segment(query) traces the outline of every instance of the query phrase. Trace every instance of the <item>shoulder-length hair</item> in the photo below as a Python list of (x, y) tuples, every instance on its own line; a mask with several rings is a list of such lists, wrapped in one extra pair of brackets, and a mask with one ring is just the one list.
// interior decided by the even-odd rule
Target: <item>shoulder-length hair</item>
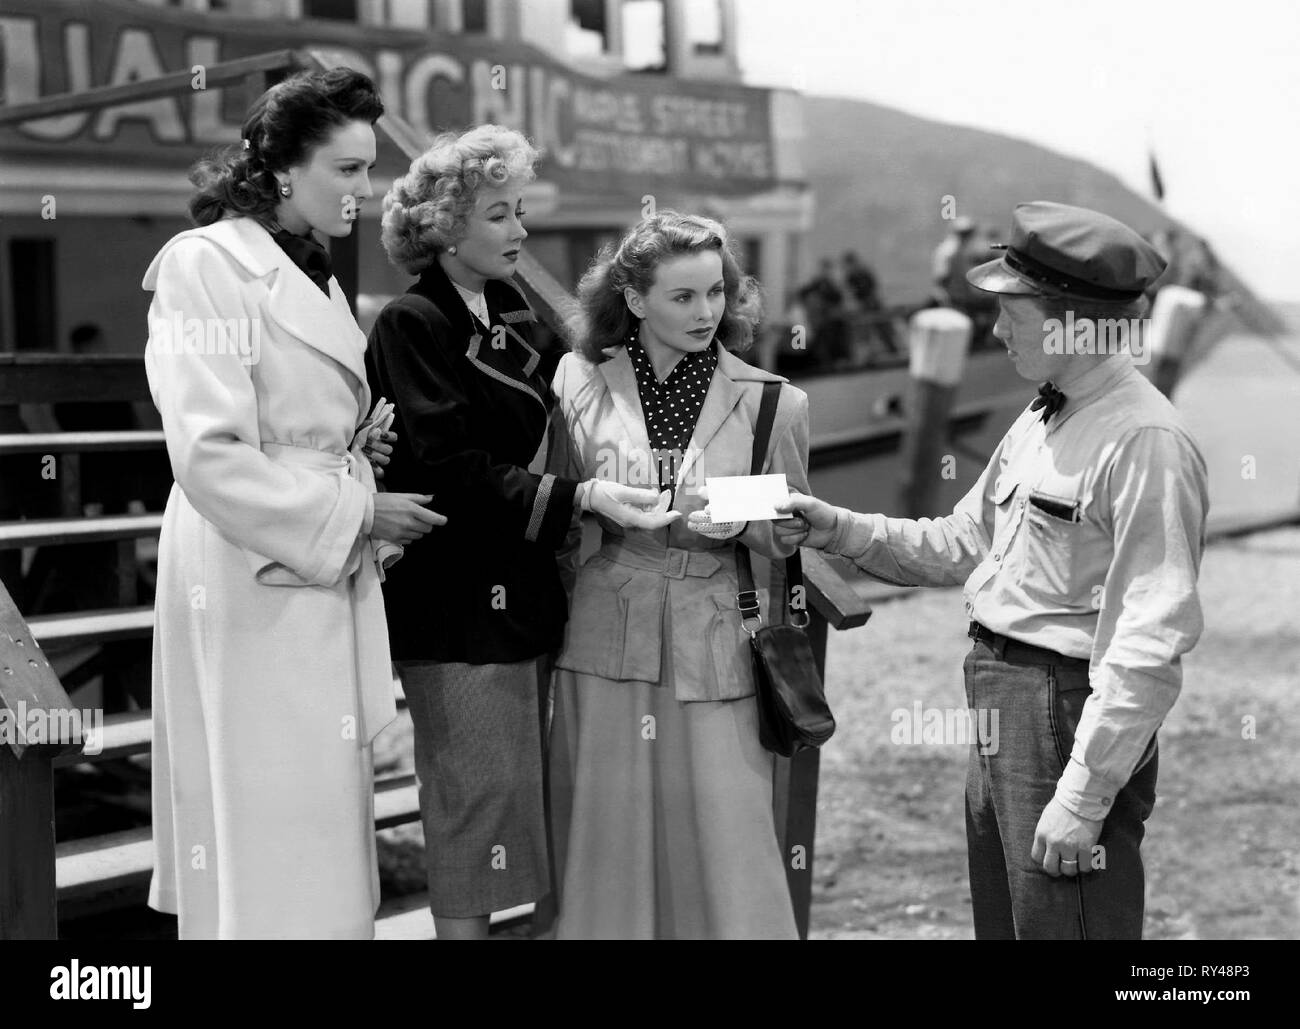
[(384, 198), (381, 241), (390, 262), (411, 274), (418, 274), (435, 260), (439, 253), (463, 238), (481, 186), (498, 187), (513, 183), (523, 186), (535, 179), (535, 165), (541, 154), (520, 132), (498, 125), (485, 123), (461, 134), (447, 133), (438, 136), (428, 149), (413, 160), (406, 175), (396, 179)]
[(315, 149), (327, 142), (333, 130), (354, 120), (375, 124), (385, 109), (372, 81), (366, 75), (346, 67), (321, 71), (296, 73), (264, 92), (250, 107), (241, 130), (241, 142), (198, 161), (190, 171), (190, 180), (197, 188), (188, 205), (191, 219), (198, 226), (210, 225), (230, 213), (259, 217), (271, 215), (281, 200), (273, 173), (304, 163)]
[(710, 250), (717, 251), (722, 259), (725, 306), (715, 337), (721, 345), (733, 353), (743, 352), (752, 343), (755, 327), (761, 317), (761, 295), (756, 279), (743, 273), (723, 226), (714, 220), (663, 209), (630, 229), (617, 245), (607, 245), (599, 254), (578, 285), (579, 310), (569, 330), (576, 350), (594, 364), (608, 359), (602, 352), (607, 347), (624, 345), (639, 320), (628, 309), (623, 292), (629, 286), (644, 295), (652, 288), (659, 264), (666, 260)]

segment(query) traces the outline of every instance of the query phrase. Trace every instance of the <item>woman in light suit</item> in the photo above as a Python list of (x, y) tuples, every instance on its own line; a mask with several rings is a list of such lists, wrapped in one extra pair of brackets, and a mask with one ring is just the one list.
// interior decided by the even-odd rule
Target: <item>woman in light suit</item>
[[(757, 286), (743, 276), (717, 222), (665, 211), (643, 222), (599, 258), (580, 286), (583, 314), (575, 352), (563, 357), (553, 383), (571, 440), (568, 476), (596, 475), (633, 485), (652, 483), (664, 490), (670, 511), (686, 516), (655, 532), (621, 528), (601, 518), (601, 548), (577, 572), (565, 645), (558, 659), (550, 763), (559, 904), (558, 938), (795, 938), (796, 929), (772, 815), (772, 755), (760, 747), (748, 644), (737, 607), (736, 540), (768, 558), (785, 558), (793, 549), (775, 541), (770, 522), (713, 524), (698, 489), (706, 477), (748, 474), (762, 385), (786, 381), (733, 356), (749, 344), (758, 311)], [(808, 439), (806, 394), (784, 385), (764, 465), (767, 472), (784, 472), (792, 488), (805, 490)], [(764, 618), (773, 614), (768, 591), (760, 591)]]
[(328, 254), (311, 235), (346, 237), (370, 188), (367, 172), (376, 157), (373, 125), (383, 108), (370, 80), (347, 68), (287, 78), (256, 101), (245, 121), (241, 148), (195, 167), (192, 228), (167, 242), (146, 271), (143, 288), (153, 291), (145, 363), (175, 479), (161, 530), (153, 660), (154, 873), (149, 904), (179, 915), (180, 938), (370, 938), (379, 897), (374, 835), (371, 741), (395, 715), (391, 665), (373, 540), (410, 543), (444, 519), (423, 507), (429, 496), (375, 493), (363, 422), (371, 401), (364, 370), (365, 341), (330, 270)]

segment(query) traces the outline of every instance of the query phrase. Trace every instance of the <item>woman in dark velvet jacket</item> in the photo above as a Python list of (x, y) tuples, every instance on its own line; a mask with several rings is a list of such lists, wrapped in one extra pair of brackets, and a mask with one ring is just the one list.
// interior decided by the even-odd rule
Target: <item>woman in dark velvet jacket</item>
[(555, 559), (577, 512), (594, 509), (624, 524), (661, 526), (677, 516), (652, 512), (658, 494), (593, 479), (582, 483), (544, 473), (551, 439), (553, 398), (531, 343), (532, 312), (511, 279), (524, 238), (522, 198), (538, 155), (522, 134), (487, 124), (460, 135), (442, 135), (385, 197), (382, 241), (390, 260), (420, 278), (382, 311), (371, 333), (366, 367), (372, 392), (394, 400), (396, 441), (384, 475), (388, 490), (433, 494), (433, 505), (449, 519), (446, 528), (411, 545), (383, 584), (392, 651), (413, 718), (432, 913), (439, 938), (485, 938), (489, 913), (544, 898), (550, 887), (541, 774), (549, 657), (563, 642), (567, 602)]

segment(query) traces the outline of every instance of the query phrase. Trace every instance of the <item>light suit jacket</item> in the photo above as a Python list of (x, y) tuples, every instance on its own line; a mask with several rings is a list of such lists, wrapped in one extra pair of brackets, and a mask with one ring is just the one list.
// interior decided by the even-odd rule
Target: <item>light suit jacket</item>
[[(784, 383), (763, 471), (785, 473), (791, 486), (807, 493), (808, 418), (806, 393), (722, 350), (679, 475), (673, 509), (683, 512), (683, 519), (657, 532), (621, 528), (601, 518), (602, 547), (576, 572), (566, 642), (556, 664), (560, 668), (610, 679), (660, 683), (671, 673), (677, 700), (718, 701), (751, 696), (754, 688), (747, 643), (736, 604), (735, 540), (712, 540), (686, 528), (686, 516), (706, 506), (697, 491), (707, 477), (749, 475), (754, 433), (763, 382)], [(562, 357), (553, 384), (569, 434), (565, 475), (578, 480), (593, 477), (641, 486), (653, 485), (653, 462), (632, 363), (624, 347), (598, 366), (573, 352)], [(739, 539), (759, 556), (783, 558), (793, 551), (776, 544), (770, 521), (751, 522)], [(768, 589), (759, 591), (765, 623), (774, 617)]]

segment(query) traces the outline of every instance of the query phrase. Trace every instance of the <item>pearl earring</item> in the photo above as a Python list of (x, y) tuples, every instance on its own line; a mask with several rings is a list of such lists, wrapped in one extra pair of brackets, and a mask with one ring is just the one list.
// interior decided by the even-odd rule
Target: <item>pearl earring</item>
[(448, 254), (455, 255), (457, 252), (457, 248), (455, 245), (451, 245), (447, 248)]
[(279, 192), (282, 197), (286, 198), (290, 197), (292, 193), (292, 189), (291, 185), (287, 183), (284, 183), (279, 186)]

